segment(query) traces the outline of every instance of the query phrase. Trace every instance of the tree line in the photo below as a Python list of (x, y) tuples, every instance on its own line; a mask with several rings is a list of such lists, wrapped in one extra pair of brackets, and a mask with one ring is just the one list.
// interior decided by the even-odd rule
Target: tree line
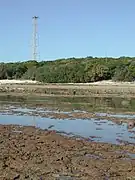
[(39, 62), (35, 61), (17, 62), (13, 63), (0, 63), (0, 79), (26, 79), (35, 80), (46, 83), (82, 83), (99, 81), (103, 80), (124, 81), (135, 81), (135, 58), (128, 57), (112, 58), (100, 58), (94, 57), (88, 56), (90, 57), (82, 58), (76, 58), (60, 59), (53, 61), (43, 61)]

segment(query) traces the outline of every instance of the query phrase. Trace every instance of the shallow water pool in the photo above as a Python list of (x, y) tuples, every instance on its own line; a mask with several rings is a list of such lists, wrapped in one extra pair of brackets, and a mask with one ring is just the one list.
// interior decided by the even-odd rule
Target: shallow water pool
[(89, 119), (90, 120), (85, 119), (67, 120), (69, 119), (60, 120), (62, 119), (43, 118), (39, 116), (34, 117), (36, 116), (20, 115), (15, 115), (17, 114), (12, 115), (0, 114), (0, 124), (6, 124), (4, 125), (13, 124), (17, 125), (34, 126), (44, 129), (48, 129), (55, 130), (60, 133), (71, 136), (75, 136), (79, 138), (83, 137), (84, 138), (89, 138), (90, 141), (103, 142), (105, 142), (117, 144), (127, 142), (131, 143), (135, 143), (135, 129), (132, 129), (132, 131), (128, 131), (127, 126), (127, 124), (125, 123), (119, 125), (111, 121), (106, 119), (104, 120), (97, 120), (93, 118)]

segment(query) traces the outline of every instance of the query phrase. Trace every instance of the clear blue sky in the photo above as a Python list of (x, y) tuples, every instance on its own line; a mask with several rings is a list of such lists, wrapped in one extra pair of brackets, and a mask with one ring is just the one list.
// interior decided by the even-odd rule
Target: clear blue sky
[(39, 38), (40, 46), (40, 60), (50, 60), (69, 57), (104, 56), (110, 56), (114, 57), (123, 56), (135, 56), (135, 0), (36, 0), (0, 0), (0, 15), (1, 19), (0, 28), (0, 61), (23, 61), (31, 58), (32, 19), (32, 16), (39, 16), (38, 25), (40, 40)]

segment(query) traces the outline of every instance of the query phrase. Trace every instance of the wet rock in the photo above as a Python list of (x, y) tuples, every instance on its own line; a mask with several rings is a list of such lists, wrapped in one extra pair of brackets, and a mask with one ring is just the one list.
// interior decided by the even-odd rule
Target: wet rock
[(20, 178), (20, 174), (18, 174), (12, 179), (17, 180)]
[(38, 130), (32, 127), (25, 127), (21, 128), (22, 133), (16, 133), (10, 134), (10, 140), (7, 135), (11, 132), (12, 128), (17, 128), (18, 126), (0, 126), (0, 136), (3, 141), (2, 145), (0, 147), (0, 180), (17, 178), (20, 179), (34, 179), (32, 180), (45, 179), (52, 180), (56, 179), (73, 180), (77, 179), (82, 180), (84, 179), (103, 180), (107, 177), (112, 178), (121, 179), (124, 177), (129, 177), (135, 173), (135, 160), (131, 159), (130, 162), (126, 160), (123, 160), (123, 153), (119, 154), (115, 151), (124, 149), (133, 154), (135, 148), (131, 145), (123, 145), (119, 146), (102, 143), (89, 142), (84, 139), (77, 140), (74, 138), (70, 138), (62, 136), (58, 134), (54, 131), (48, 131)]

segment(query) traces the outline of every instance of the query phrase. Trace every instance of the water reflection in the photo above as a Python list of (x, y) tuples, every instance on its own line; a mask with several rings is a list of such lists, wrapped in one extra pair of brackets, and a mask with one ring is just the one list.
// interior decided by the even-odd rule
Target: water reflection
[(70, 136), (75, 136), (79, 138), (87, 138), (91, 141), (102, 142), (114, 143), (117, 144), (125, 142), (135, 143), (135, 135), (132, 131), (128, 131), (126, 122), (121, 124), (121, 125), (116, 124), (116, 123), (106, 119), (107, 120), (99, 120), (92, 118), (88, 120), (86, 118), (85, 120), (79, 119), (73, 120), (63, 119), (65, 120), (58, 119), (44, 118), (40, 117), (24, 116), (18, 115), (20, 116), (12, 115), (0, 115), (0, 124), (11, 124), (27, 126), (34, 126), (42, 129), (55, 130), (59, 133)]
[(41, 97), (29, 97), (31, 96), (26, 97), (28, 98), (16, 96), (18, 97), (12, 96), (7, 96), (0, 96), (0, 102), (1, 106), (3, 103), (17, 103), (17, 104), (21, 102), (21, 104), (28, 106), (28, 105), (39, 106), (46, 106), (59, 109), (66, 110), (66, 109), (71, 110), (75, 109), (76, 110), (84, 110), (93, 112), (94, 111), (106, 112), (110, 111), (119, 112), (134, 112), (135, 106), (135, 98), (128, 99), (124, 98), (114, 97), (73, 97)]
[[(135, 127), (135, 123), (133, 119), (135, 119), (135, 115), (134, 111), (135, 107), (135, 99), (111, 98), (105, 98), (103, 97), (99, 98), (95, 97), (73, 97), (75, 98), (67, 97), (69, 98), (63, 97), (42, 97), (42, 99), (37, 97), (28, 97), (27, 99), (23, 98), (19, 99), (19, 97), (12, 97), (8, 96), (5, 98), (4, 96), (0, 97), (0, 124), (13, 124), (33, 126), (38, 127), (44, 129), (55, 130), (58, 132), (66, 134), (70, 136), (76, 136), (80, 138), (82, 137), (87, 138), (92, 141), (113, 143), (128, 142), (135, 143), (135, 135), (134, 131)], [(91, 112), (99, 116), (96, 119), (92, 118), (82, 119), (78, 116), (75, 120), (63, 119), (65, 120), (50, 118), (43, 118), (39, 115), (52, 111), (53, 108), (53, 112), (60, 114), (61, 112), (67, 114), (72, 111), (73, 112), (84, 113)], [(101, 121), (101, 116), (104, 117)], [(110, 118), (114, 120), (112, 122)], [(112, 114), (109, 112), (113, 112)]]

